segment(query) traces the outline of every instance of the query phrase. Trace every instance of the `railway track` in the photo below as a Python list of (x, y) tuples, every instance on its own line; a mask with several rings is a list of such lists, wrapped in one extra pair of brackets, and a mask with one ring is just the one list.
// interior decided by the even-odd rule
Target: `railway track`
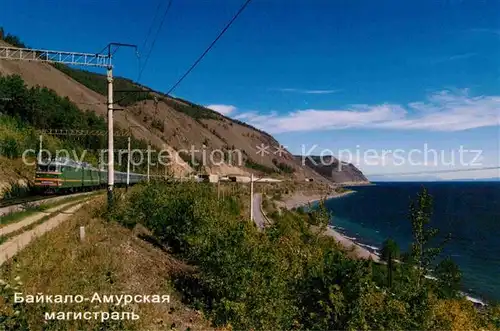
[[(36, 196), (32, 196), (20, 198), (16, 198), (3, 200), (0, 201), (0, 209), (3, 208), (21, 204), (24, 204), (50, 198), (50, 197), (40, 195)], [(61, 195), (56, 195), (59, 196)]]
[(99, 191), (92, 191), (88, 192), (69, 194), (59, 194), (52, 196), (45, 196), (39, 195), (21, 198), (12, 199), (0, 201), (0, 217), (8, 214), (26, 209), (26, 205), (30, 205), (37, 206), (43, 203), (52, 202), (57, 202), (58, 200), (65, 199), (69, 197), (85, 196)]

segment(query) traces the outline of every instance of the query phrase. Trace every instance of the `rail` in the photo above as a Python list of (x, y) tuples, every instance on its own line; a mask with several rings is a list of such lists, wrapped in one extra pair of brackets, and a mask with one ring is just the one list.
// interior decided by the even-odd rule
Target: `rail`
[(51, 202), (70, 197), (83, 196), (91, 194), (98, 191), (92, 191), (90, 192), (82, 192), (71, 194), (59, 194), (55, 196), (51, 197), (43, 196), (36, 196), (21, 198), (17, 199), (7, 200), (0, 202), (0, 217), (7, 215), (14, 212), (22, 211), (26, 206), (26, 204), (33, 203), (36, 205), (39, 205), (46, 202)]

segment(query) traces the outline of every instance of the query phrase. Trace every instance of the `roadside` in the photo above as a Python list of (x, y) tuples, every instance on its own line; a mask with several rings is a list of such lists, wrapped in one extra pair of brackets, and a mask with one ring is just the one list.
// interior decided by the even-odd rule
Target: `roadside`
[(262, 194), (260, 193), (255, 193), (253, 197), (254, 202), (253, 203), (253, 219), (255, 223), (259, 229), (263, 229), (269, 222), (268, 219), (264, 213), (262, 209)]

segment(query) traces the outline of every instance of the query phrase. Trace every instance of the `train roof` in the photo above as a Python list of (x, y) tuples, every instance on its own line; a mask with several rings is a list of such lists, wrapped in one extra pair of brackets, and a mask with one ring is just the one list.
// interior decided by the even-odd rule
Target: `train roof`
[[(107, 169), (103, 168), (99, 169), (95, 167), (91, 164), (85, 162), (81, 162), (75, 161), (69, 158), (65, 158), (59, 157), (61, 158), (54, 158), (56, 159), (42, 161), (41, 165), (45, 165), (66, 166), (78, 168), (82, 168), (94, 170), (102, 172), (107, 172)], [(130, 175), (133, 175), (146, 176), (146, 174), (143, 174), (130, 172)], [(117, 174), (121, 174), (126, 175), (126, 172), (117, 171), (113, 171)]]
[(78, 168), (83, 168), (95, 170), (100, 170), (96, 168), (93, 165), (86, 162), (81, 162), (75, 161), (69, 158), (60, 157), (47, 161), (42, 161), (41, 165), (47, 165), (66, 166)]

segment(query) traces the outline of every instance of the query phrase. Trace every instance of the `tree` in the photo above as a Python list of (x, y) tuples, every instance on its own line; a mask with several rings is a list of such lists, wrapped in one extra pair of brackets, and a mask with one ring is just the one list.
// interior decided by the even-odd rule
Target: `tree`
[(388, 280), (388, 286), (392, 288), (393, 274), (393, 264), (395, 259), (399, 258), (400, 249), (396, 242), (393, 239), (389, 238), (384, 241), (381, 253), (381, 256), (382, 260), (387, 262), (387, 268), (388, 274), (387, 272)]
[(433, 202), (432, 197), (428, 192), (426, 188), (423, 188), (422, 192), (417, 195), (417, 200), (410, 202), (410, 219), (412, 227), (413, 241), (411, 247), (411, 258), (417, 269), (417, 287), (420, 287), (426, 271), (439, 253), (440, 253), (443, 247), (429, 247), (430, 242), (435, 238), (438, 233), (438, 230), (429, 226), (432, 213), (432, 208)]
[(435, 275), (437, 279), (437, 291), (438, 295), (442, 298), (454, 298), (458, 297), (461, 283), (461, 279), (462, 275), (460, 270), (457, 264), (449, 257), (447, 257), (438, 264), (435, 270)]

